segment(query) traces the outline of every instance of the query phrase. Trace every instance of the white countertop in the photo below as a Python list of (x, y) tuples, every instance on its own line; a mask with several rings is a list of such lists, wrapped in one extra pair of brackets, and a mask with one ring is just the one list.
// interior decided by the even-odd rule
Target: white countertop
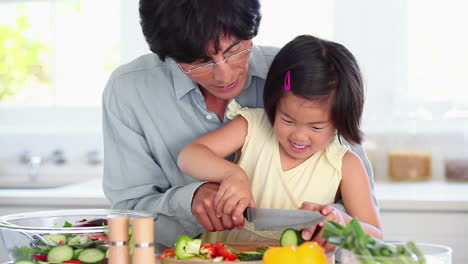
[[(468, 211), (468, 183), (425, 182), (417, 183), (377, 183), (375, 189), (376, 194), (382, 211), (390, 210), (421, 210)], [(109, 202), (105, 197), (102, 190), (102, 179), (98, 178), (83, 183), (70, 185), (58, 188), (38, 189), (0, 189), (0, 205), (75, 205), (90, 204), (100, 208), (110, 206)]]
[(106, 199), (102, 190), (102, 178), (97, 178), (82, 183), (63, 186), (64, 187), (39, 189), (0, 189), (0, 205), (49, 205), (75, 205), (77, 206), (87, 204), (93, 205), (97, 208), (103, 208), (110, 207), (110, 202)]
[(468, 183), (449, 183), (441, 181), (431, 181), (429, 182), (416, 182), (394, 183), (377, 183), (375, 187), (375, 191), (382, 210), (420, 210), (425, 211), (429, 210), (458, 211), (468, 211)]

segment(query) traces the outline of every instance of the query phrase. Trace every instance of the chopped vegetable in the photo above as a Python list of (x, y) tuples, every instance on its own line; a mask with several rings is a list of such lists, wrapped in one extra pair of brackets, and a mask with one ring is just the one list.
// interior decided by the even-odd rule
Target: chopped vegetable
[(404, 245), (398, 245), (398, 246), (385, 243), (365, 233), (360, 224), (357, 218), (353, 218), (351, 222), (346, 226), (340, 224), (333, 221), (329, 221), (324, 225), (322, 237), (331, 243), (339, 246), (353, 252), (362, 264), (385, 263), (387, 257), (391, 257), (399, 263), (421, 264), (425, 264), (426, 261), (423, 255), (413, 242), (409, 242)]
[(296, 245), (301, 245), (304, 241), (302, 238), (301, 233), (300, 231), (290, 228), (288, 228), (282, 232), (280, 239), (280, 244), (281, 246)]
[(216, 254), (215, 248), (214, 247), (212, 243), (208, 242), (209, 243), (203, 243), (201, 244), (200, 253), (203, 257), (201, 258), (213, 258)]
[(54, 247), (51, 249), (47, 256), (47, 261), (52, 262), (61, 262), (65, 261), (72, 260), (74, 253), (73, 248), (67, 245), (59, 245), (61, 246)]
[[(57, 263), (81, 263), (106, 264), (109, 260), (105, 257), (108, 252), (109, 247), (108, 243), (109, 239), (107, 235), (103, 233), (94, 233), (90, 234), (46, 234), (41, 236), (46, 243), (36, 237), (40, 235), (35, 235), (34, 239), (31, 243), (31, 247), (23, 246), (15, 249), (13, 256), (16, 261), (15, 264), (21, 263), (24, 264), (43, 264), (52, 262)], [(69, 222), (64, 222), (63, 227), (99, 226), (107, 224), (107, 219), (92, 219), (90, 220), (84, 219), (79, 221), (74, 225)], [(130, 240), (134, 239), (130, 228), (129, 229)]]
[(46, 261), (47, 261), (47, 255), (43, 254), (33, 254), (32, 256), (33, 260)]
[(214, 244), (209, 242), (207, 243), (201, 243), (201, 239), (194, 239), (186, 235), (181, 235), (176, 243), (174, 248), (163, 249), (163, 253), (157, 257), (161, 259), (174, 256), (178, 259), (188, 259), (195, 257), (202, 259), (210, 259), (214, 262), (242, 260), (261, 260), (267, 248), (259, 248), (255, 251), (236, 252), (233, 248), (219, 241)]
[(181, 235), (176, 243), (175, 248), (175, 254), (176, 258), (181, 259), (188, 259), (193, 257), (197, 254), (199, 254), (201, 245), (201, 239), (194, 239), (186, 235)]
[(163, 253), (157, 257), (160, 259), (167, 258), (167, 257), (171, 257), (175, 256), (175, 249), (173, 248), (165, 248), (167, 249), (163, 249)]
[(237, 256), (240, 261), (247, 261), (262, 260), (263, 256), (263, 254), (262, 252), (254, 251), (244, 251), (246, 252), (242, 252)]
[(87, 248), (89, 249), (84, 249), (83, 251), (79, 253), (78, 258), (81, 262), (88, 263), (98, 263), (102, 261), (105, 257), (105, 253), (98, 249), (94, 248)]
[(79, 223), (72, 226), (74, 227), (86, 227), (103, 226), (107, 226), (107, 219), (103, 218), (100, 218), (96, 219), (90, 219), (92, 220), (83, 219), (79, 221), (76, 222)]
[(225, 260), (232, 261), (237, 259), (237, 255), (236, 254), (232, 252), (232, 250), (224, 246), (225, 245), (221, 242), (216, 242), (215, 246), (214, 246), (216, 254), (216, 256), (220, 256), (224, 258)]

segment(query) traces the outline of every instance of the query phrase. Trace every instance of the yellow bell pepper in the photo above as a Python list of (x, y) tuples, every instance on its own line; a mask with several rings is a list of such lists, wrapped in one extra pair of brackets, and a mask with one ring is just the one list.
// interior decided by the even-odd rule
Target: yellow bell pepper
[(321, 246), (314, 242), (305, 242), (299, 246), (293, 246), (295, 245), (280, 247), (272, 247), (268, 249), (265, 253), (263, 257), (263, 263), (266, 264), (327, 264), (327, 259), (324, 251)]

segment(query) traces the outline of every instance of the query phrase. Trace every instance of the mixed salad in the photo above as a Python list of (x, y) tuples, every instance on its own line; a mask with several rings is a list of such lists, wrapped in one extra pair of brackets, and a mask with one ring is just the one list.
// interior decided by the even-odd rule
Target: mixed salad
[(254, 251), (250, 251), (238, 252), (231, 247), (219, 241), (215, 243), (207, 242), (209, 243), (202, 243), (202, 240), (197, 238), (192, 238), (186, 235), (181, 235), (176, 243), (174, 248), (170, 248), (164, 249), (162, 254), (157, 257), (160, 259), (174, 257), (182, 260), (194, 258), (194, 257), (204, 259), (213, 259), (214, 262), (225, 261), (233, 261), (237, 260), (246, 261), (261, 260), (265, 251), (268, 248), (258, 248)]
[[(50, 234), (42, 235), (40, 240), (39, 235), (34, 235), (29, 247), (25, 246), (16, 249), (14, 255), (16, 262), (13, 264), (34, 264), (57, 263), (69, 263), (86, 264), (90, 263), (97, 264), (107, 264), (109, 251), (109, 238), (107, 233), (85, 233), (81, 234)], [(73, 224), (69, 222), (64, 222), (63, 227), (82, 227), (107, 226), (107, 219), (91, 219), (93, 220), (82, 219)], [(130, 238), (132, 238), (130, 230)]]

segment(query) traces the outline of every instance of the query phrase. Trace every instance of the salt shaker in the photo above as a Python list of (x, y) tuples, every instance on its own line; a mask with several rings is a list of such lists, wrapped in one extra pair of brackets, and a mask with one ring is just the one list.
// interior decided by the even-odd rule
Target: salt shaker
[(109, 263), (114, 264), (130, 264), (130, 256), (128, 242), (129, 238), (128, 236), (128, 232), (129, 216), (117, 216), (113, 217), (109, 217), (108, 220), (109, 229), (110, 247)]
[(134, 241), (134, 250), (132, 260), (132, 264), (156, 264), (155, 252), (154, 245), (154, 217), (142, 217), (134, 219), (132, 223), (133, 227)]

